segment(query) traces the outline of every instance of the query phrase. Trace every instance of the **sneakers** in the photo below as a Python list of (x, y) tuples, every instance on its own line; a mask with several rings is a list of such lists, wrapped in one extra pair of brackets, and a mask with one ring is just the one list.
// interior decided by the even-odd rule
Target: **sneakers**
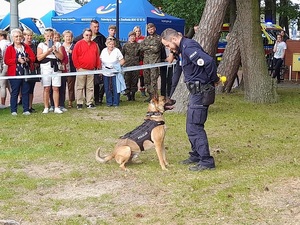
[(54, 111), (54, 113), (61, 114), (64, 112), (59, 108), (55, 108)]
[(53, 112), (54, 111), (54, 107), (52, 105), (49, 110), (49, 112)]
[(184, 165), (190, 164), (194, 164), (198, 162), (194, 161), (193, 161), (189, 158), (186, 159), (182, 161), (180, 161), (180, 164), (186, 164)]
[(95, 105), (94, 104), (90, 104), (86, 106), (88, 107), (86, 108), (91, 109), (95, 109)]
[(32, 114), (28, 111), (26, 111), (22, 113), (24, 114), (22, 115), (28, 115)]
[(64, 107), (60, 107), (60, 110), (64, 112), (65, 112), (69, 111)]
[(5, 109), (7, 107), (5, 105), (1, 104), (0, 105), (0, 109)]
[(82, 110), (83, 106), (83, 104), (77, 104), (77, 108), (78, 110)]
[(30, 113), (34, 113), (36, 110), (34, 108), (30, 108), (29, 111)]
[(213, 170), (216, 168), (212, 168), (208, 167), (198, 164), (190, 167), (189, 166), (189, 170), (192, 171), (200, 171), (209, 170)]
[(11, 115), (13, 116), (17, 116), (17, 112), (12, 112)]
[(43, 112), (41, 113), (45, 114), (48, 114), (49, 112), (49, 108), (44, 108)]

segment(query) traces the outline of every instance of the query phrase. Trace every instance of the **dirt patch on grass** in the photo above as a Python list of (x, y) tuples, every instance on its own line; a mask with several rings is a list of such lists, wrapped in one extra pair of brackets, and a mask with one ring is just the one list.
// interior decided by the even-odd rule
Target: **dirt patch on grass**
[(269, 218), (271, 224), (300, 224), (300, 178), (296, 178), (291, 180), (283, 180), (279, 182), (273, 183), (265, 187), (263, 193), (256, 193), (251, 196), (252, 202), (255, 205), (261, 208), (265, 209), (266, 219)]
[(69, 166), (65, 164), (58, 162), (52, 162), (47, 164), (41, 165), (33, 165), (35, 164), (30, 165), (26, 165), (24, 168), (20, 169), (14, 169), (15, 172), (23, 172), (27, 174), (27, 176), (34, 178), (58, 178), (65, 174), (69, 173), (74, 169)]

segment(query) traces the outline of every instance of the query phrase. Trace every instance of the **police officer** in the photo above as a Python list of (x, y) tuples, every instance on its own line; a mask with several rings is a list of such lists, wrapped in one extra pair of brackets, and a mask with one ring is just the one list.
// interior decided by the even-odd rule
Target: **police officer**
[[(162, 42), (173, 54), (177, 53), (181, 56), (180, 63), (184, 76), (184, 80), (190, 93), (187, 113), (186, 126), (186, 131), (192, 147), (189, 158), (180, 162), (183, 164), (197, 164), (189, 167), (189, 170), (194, 171), (201, 171), (215, 168), (214, 158), (210, 154), (208, 142), (206, 133), (204, 129), (204, 125), (207, 118), (209, 105), (213, 103), (215, 95), (214, 84), (219, 81), (216, 70), (216, 65), (214, 59), (205, 52), (199, 44), (195, 40), (189, 39), (184, 37), (174, 29), (168, 28), (161, 33)], [(174, 73), (172, 81), (172, 85), (171, 96), (179, 80), (179, 77), (181, 73)]]

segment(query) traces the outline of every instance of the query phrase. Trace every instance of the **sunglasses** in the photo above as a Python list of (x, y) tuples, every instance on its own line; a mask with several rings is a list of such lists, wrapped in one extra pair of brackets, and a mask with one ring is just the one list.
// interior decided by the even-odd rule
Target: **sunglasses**
[(55, 31), (51, 28), (46, 28), (45, 30), (46, 32), (53, 31)]

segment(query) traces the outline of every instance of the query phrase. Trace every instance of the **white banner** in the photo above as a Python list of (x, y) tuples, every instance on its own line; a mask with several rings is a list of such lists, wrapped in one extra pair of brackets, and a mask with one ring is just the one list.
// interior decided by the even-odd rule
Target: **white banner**
[(76, 0), (55, 0), (55, 10), (58, 15), (66, 14), (67, 13), (71, 12), (81, 7), (82, 6), (74, 1)]

